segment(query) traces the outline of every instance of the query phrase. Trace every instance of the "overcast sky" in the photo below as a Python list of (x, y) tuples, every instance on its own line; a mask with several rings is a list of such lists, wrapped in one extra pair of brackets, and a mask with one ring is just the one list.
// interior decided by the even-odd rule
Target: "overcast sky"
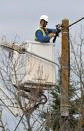
[[(39, 19), (41, 15), (45, 14), (49, 16), (49, 22), (48, 27), (53, 28), (56, 24), (61, 23), (62, 18), (63, 19), (66, 18), (70, 19), (70, 23), (74, 22), (74, 21), (79, 19), (80, 18), (84, 16), (84, 0), (0, 0), (0, 37), (1, 39), (2, 35), (6, 35), (6, 38), (9, 40), (14, 40), (16, 35), (19, 37), (17, 37), (18, 41), (31, 40), (33, 40), (34, 32), (39, 23)], [(79, 24), (84, 23), (84, 19), (83, 21)], [(75, 24), (76, 29), (78, 28)]]

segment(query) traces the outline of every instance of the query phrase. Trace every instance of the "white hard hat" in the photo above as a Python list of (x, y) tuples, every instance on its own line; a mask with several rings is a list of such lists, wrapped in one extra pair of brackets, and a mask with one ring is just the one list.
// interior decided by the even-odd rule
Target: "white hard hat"
[(40, 21), (42, 19), (46, 21), (47, 23), (48, 21), (48, 16), (44, 15), (43, 14), (40, 18)]

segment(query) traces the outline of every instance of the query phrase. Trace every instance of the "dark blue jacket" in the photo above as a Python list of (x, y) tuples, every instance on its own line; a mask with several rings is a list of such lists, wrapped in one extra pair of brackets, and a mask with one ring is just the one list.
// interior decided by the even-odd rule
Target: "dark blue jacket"
[(56, 33), (58, 31), (55, 29), (47, 29), (46, 36), (43, 36), (42, 32), (39, 30), (36, 31), (35, 34), (38, 39), (39, 42), (44, 43), (49, 43), (50, 42), (50, 38), (48, 34), (53, 32)]

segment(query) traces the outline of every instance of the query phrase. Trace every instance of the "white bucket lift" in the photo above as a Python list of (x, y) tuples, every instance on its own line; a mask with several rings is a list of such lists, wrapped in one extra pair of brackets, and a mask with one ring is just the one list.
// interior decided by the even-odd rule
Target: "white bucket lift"
[(43, 43), (28, 41), (26, 42), (24, 42), (20, 45), (15, 43), (15, 44), (8, 43), (6, 44), (4, 43), (2, 44), (3, 46), (14, 50), (13, 53), (12, 61), (14, 69), (12, 69), (11, 76), (12, 82), (17, 85), (19, 84), (28, 83), (32, 84), (32, 83), (36, 84), (34, 83), (41, 84), (48, 84), (55, 85), (56, 83), (56, 77), (55, 79), (56, 74), (54, 73), (56, 73), (55, 68), (56, 70), (55, 66), (57, 65), (53, 64), (54, 60), (54, 47), (55, 49), (54, 43)]
[[(34, 82), (47, 83), (55, 84), (56, 83), (55, 80), (56, 80), (55, 77), (56, 76), (55, 73), (56, 73), (55, 70), (55, 64), (52, 63), (40, 58), (41, 57), (47, 59), (51, 61), (54, 61), (54, 46), (53, 42), (52, 44), (48, 43), (50, 44), (45, 44), (33, 42), (26, 42), (26, 45), (25, 43), (23, 44), (24, 48), (26, 48), (28, 52), (25, 53), (27, 54), (20, 54), (16, 52), (15, 54), (14, 52), (14, 56), (13, 58), (15, 62), (16, 60), (16, 68), (18, 68), (17, 73), (16, 71), (17, 77), (17, 79), (23, 83), (29, 81)], [(23, 75), (22, 74), (24, 74), (24, 77), (22, 81), (21, 79), (20, 77)], [(33, 55), (28, 53), (29, 52), (33, 53)], [(34, 55), (38, 55), (40, 57), (38, 57)], [(20, 74), (21, 73), (21, 76)]]
[[(26, 104), (27, 106), (27, 112), (29, 112), (31, 108), (31, 110), (30, 114), (39, 107), (40, 104), (44, 105), (47, 101), (47, 97), (44, 91), (46, 88), (46, 90), (52, 88), (50, 87), (54, 87), (56, 84), (55, 78), (56, 74), (54, 73), (56, 73), (55, 69), (56, 65), (54, 61), (54, 49), (55, 47), (53, 43), (52, 44), (50, 43), (44, 44), (28, 41), (21, 44), (5, 42), (0, 44), (1, 47), (5, 49), (5, 47), (8, 53), (6, 53), (8, 58), (7, 62), (9, 62), (7, 65), (8, 69), (7, 70), (9, 74), (8, 74), (10, 77), (10, 81), (9, 81), (12, 88), (10, 89), (14, 89), (17, 97), (18, 95), (20, 99), (21, 98), (22, 107), (24, 108)], [(11, 84), (12, 82), (12, 86)], [(15, 89), (16, 87), (16, 91)]]

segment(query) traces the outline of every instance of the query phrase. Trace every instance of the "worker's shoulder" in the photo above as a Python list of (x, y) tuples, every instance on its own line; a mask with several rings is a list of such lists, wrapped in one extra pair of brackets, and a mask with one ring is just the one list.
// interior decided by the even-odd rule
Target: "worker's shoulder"
[(35, 30), (38, 31), (42, 31), (44, 30), (40, 27), (39, 27)]
[(38, 27), (35, 32), (37, 34), (38, 33), (42, 33), (43, 35), (43, 29), (40, 27)]

